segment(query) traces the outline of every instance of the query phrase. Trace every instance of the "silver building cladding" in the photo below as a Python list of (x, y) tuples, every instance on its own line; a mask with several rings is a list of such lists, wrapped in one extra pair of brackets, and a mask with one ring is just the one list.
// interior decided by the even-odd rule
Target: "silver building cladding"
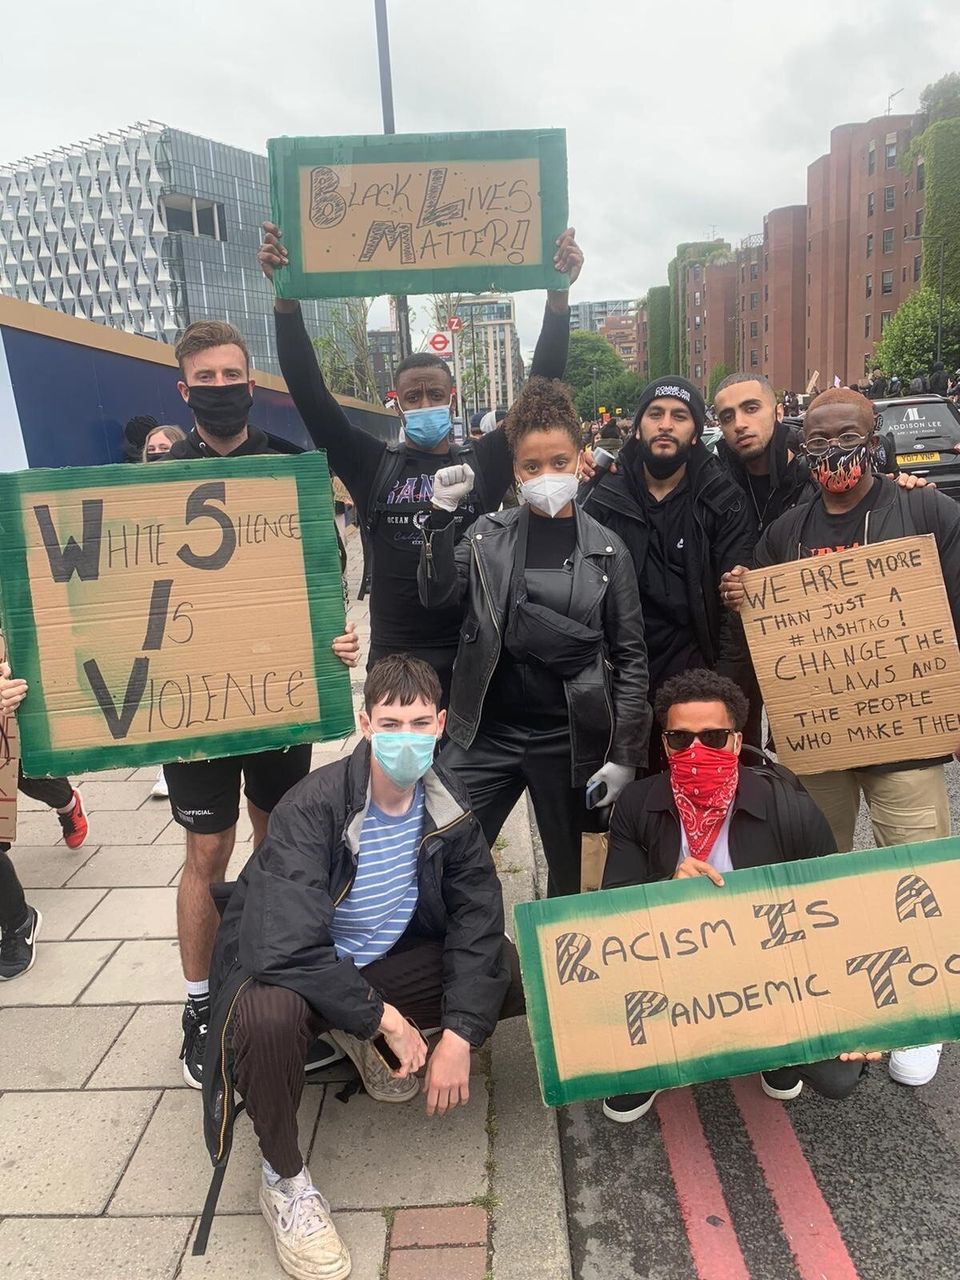
[[(150, 122), (0, 167), (0, 293), (173, 344), (189, 323), (204, 319), (226, 319), (244, 333), (255, 368), (279, 374), (273, 319), (273, 293), (256, 264), (261, 222), (270, 214), (267, 157)], [(329, 332), (342, 306), (338, 301), (304, 302), (306, 326), (313, 335)]]

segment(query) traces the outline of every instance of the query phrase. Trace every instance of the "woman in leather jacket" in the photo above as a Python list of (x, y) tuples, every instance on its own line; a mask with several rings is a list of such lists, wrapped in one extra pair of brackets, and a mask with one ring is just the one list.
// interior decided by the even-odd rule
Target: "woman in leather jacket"
[(559, 382), (531, 378), (508, 414), (507, 429), (521, 505), (480, 517), (457, 543), (456, 508), (474, 482), (468, 466), (447, 467), (437, 473), (419, 566), (419, 596), (427, 609), (460, 603), (465, 612), (453, 677), (443, 765), (460, 776), (470, 793), (473, 809), (491, 846), (524, 789), (529, 787), (549, 870), (548, 894), (579, 893), (581, 833), (592, 826), (586, 809), (586, 789), (598, 805), (610, 805), (646, 761), (651, 718), (647, 699), (647, 660), (636, 574), (631, 558), (621, 541), (576, 505), (581, 428), (569, 394)]

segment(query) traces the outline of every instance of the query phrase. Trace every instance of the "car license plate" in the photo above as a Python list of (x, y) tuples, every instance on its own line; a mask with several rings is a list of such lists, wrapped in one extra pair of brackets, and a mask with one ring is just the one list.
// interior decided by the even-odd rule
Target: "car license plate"
[(930, 453), (918, 453), (898, 454), (898, 461), (901, 465), (935, 463), (940, 461), (941, 456), (940, 452), (932, 452)]

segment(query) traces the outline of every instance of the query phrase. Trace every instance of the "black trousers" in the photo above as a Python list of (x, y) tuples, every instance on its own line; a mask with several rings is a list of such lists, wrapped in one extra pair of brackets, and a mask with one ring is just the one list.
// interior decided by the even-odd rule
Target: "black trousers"
[[(9, 843), (0, 842), (0, 929), (18, 928), (26, 919), (27, 907), (22, 887), (12, 862), (8, 855)], [(70, 802), (73, 794), (72, 784), (65, 778), (31, 778), (24, 775), (21, 766), (18, 777), (18, 791), (55, 809), (65, 808)]]
[(7, 852), (10, 846), (5, 843), (0, 843), (0, 929), (5, 931), (18, 928), (25, 921), (27, 914), (27, 906), (22, 887), (12, 862)]
[(454, 662), (458, 652), (457, 647), (431, 648), (411, 648), (403, 649), (396, 646), (389, 646), (371, 642), (367, 663), (367, 672), (380, 658), (404, 651), (424, 661), (434, 668), (440, 680), (442, 691), (442, 708), (446, 708), (449, 704)]
[(797, 1066), (795, 1069), (799, 1074), (802, 1080), (821, 1096), (833, 1100), (842, 1100), (849, 1096), (859, 1084), (864, 1073), (864, 1063), (859, 1061), (845, 1061), (835, 1058)]
[(585, 787), (572, 788), (569, 726), (555, 730), (541, 731), (499, 724), (481, 727), (469, 751), (450, 741), (441, 753), (440, 762), (459, 777), (470, 794), (473, 809), (491, 848), (507, 817), (526, 788), (530, 793), (548, 867), (548, 897), (575, 894), (580, 892), (581, 839), (583, 831), (592, 829), (585, 805)]
[(29, 797), (56, 809), (61, 809), (70, 804), (73, 794), (73, 787), (68, 779), (60, 777), (31, 778), (24, 775), (21, 767), (19, 771), (18, 790)]
[[(245, 990), (236, 1007), (233, 1036), (235, 1081), (246, 1105), (264, 1157), (281, 1177), (294, 1177), (303, 1166), (297, 1130), (297, 1112), (304, 1085), (304, 1066), (308, 1050), (315, 1037), (331, 1027), (296, 992), (281, 986), (254, 982)], [(443, 947), (440, 941), (402, 938), (387, 955), (365, 967), (362, 973), (371, 986), (419, 1028), (440, 1025), (443, 988)], [(512, 978), (499, 1016), (501, 1020), (522, 1014), (525, 1008), (517, 954), (513, 944), (504, 939), (505, 955)]]

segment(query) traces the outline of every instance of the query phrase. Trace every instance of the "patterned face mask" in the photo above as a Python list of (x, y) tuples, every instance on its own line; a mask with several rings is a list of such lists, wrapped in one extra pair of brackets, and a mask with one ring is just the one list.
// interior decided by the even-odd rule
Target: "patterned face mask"
[(812, 478), (823, 488), (832, 493), (842, 493), (853, 489), (869, 470), (869, 445), (865, 441), (851, 450), (845, 450), (839, 447), (832, 447), (824, 453), (810, 459), (810, 467)]

